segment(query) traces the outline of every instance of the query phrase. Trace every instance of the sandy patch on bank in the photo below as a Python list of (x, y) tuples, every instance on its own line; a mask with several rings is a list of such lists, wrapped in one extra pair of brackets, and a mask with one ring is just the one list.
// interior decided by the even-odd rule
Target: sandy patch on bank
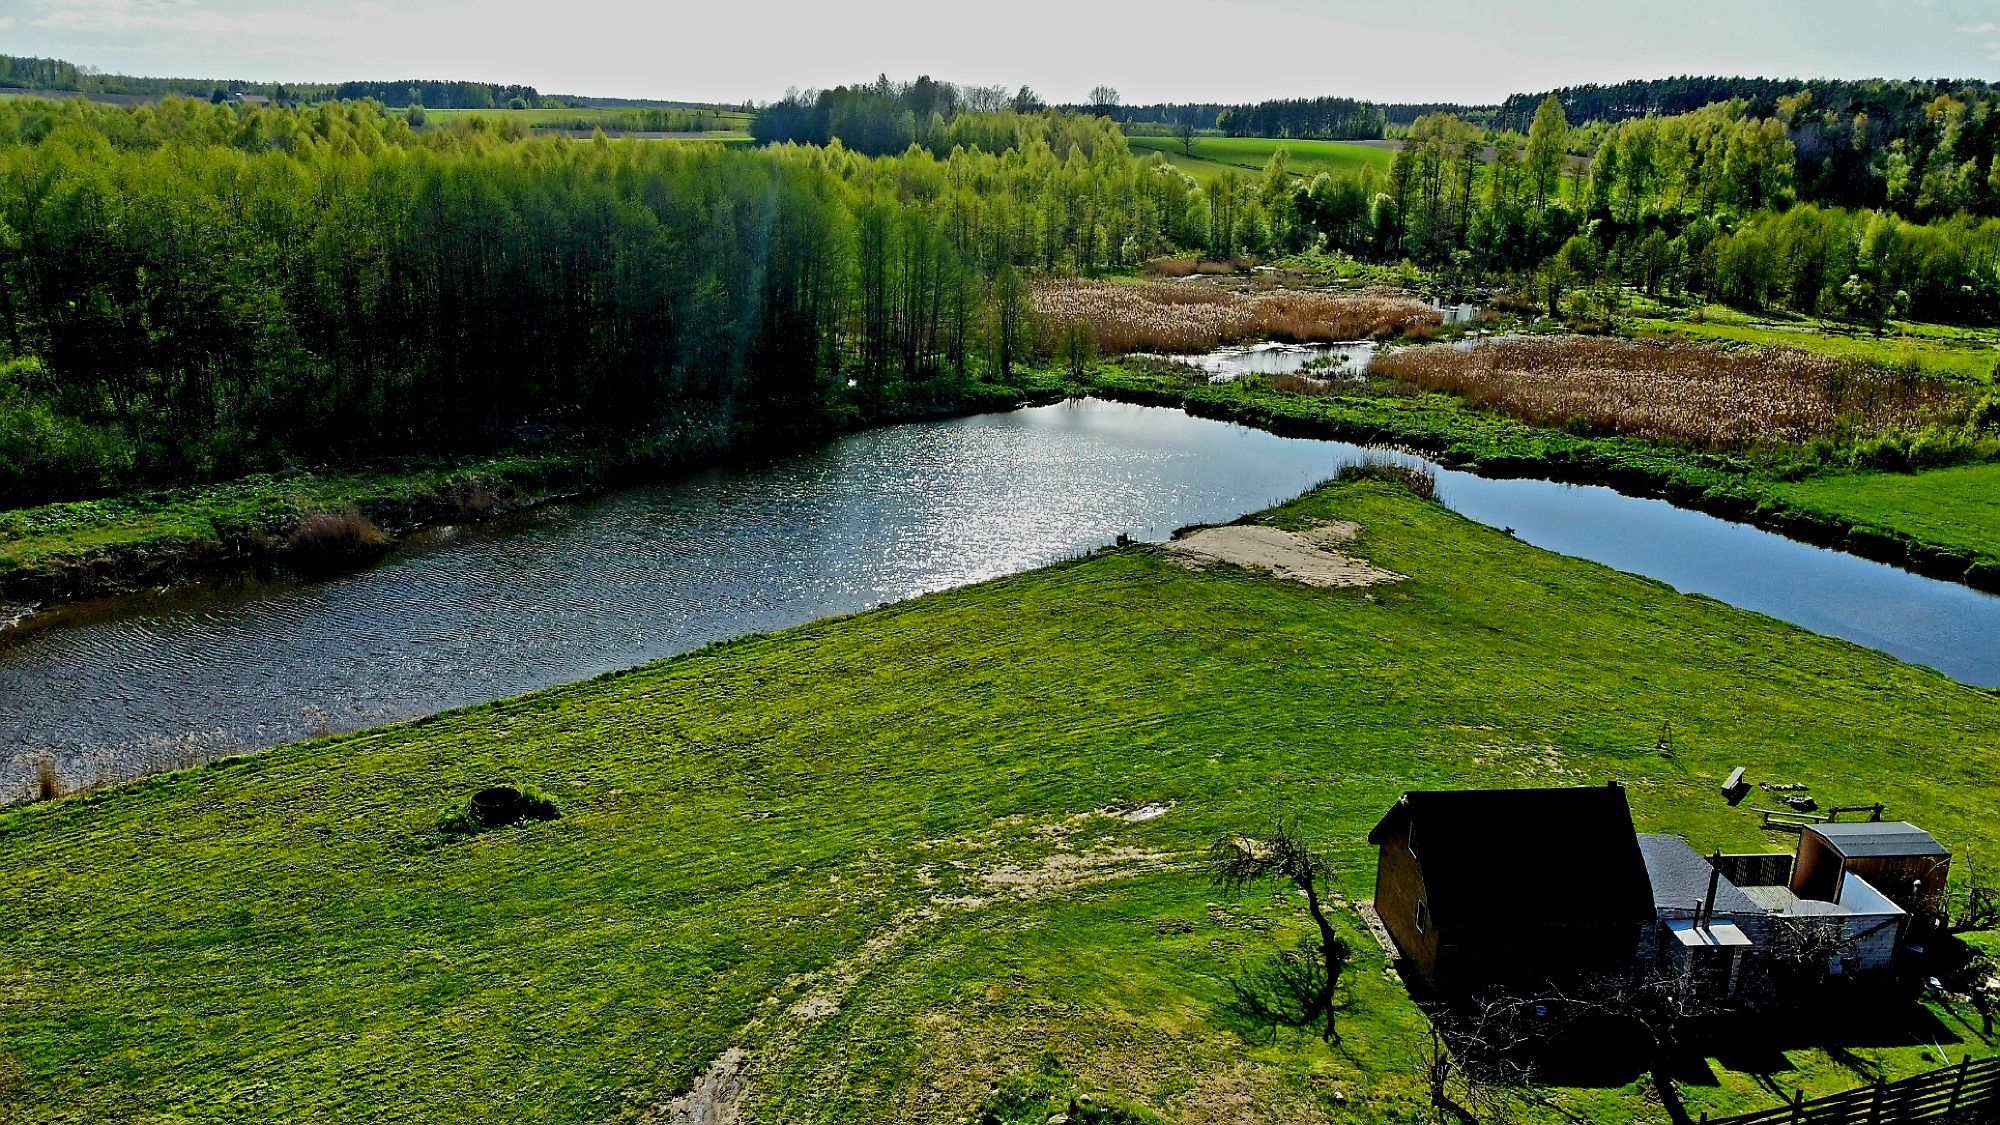
[(1356, 588), (1400, 580), (1403, 576), (1350, 557), (1334, 549), (1352, 541), (1361, 530), (1356, 523), (1339, 521), (1297, 533), (1262, 525), (1235, 525), (1202, 529), (1165, 545), (1165, 550), (1184, 566), (1197, 569), (1220, 563), (1264, 571), (1280, 579), (1323, 588)]

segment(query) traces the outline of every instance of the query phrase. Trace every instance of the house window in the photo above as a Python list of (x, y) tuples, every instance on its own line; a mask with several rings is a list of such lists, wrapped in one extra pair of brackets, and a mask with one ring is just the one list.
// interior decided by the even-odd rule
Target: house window
[(1429, 912), (1427, 904), (1424, 900), (1420, 899), (1416, 902), (1415, 913), (1415, 923), (1416, 929), (1419, 934), (1427, 933), (1429, 922)]

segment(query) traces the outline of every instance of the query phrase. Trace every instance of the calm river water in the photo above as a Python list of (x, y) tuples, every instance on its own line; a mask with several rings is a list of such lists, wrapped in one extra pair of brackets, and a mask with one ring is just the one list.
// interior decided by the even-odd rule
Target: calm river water
[[(1090, 400), (858, 433), (811, 452), (524, 514), (478, 530), (430, 537), (374, 569), (333, 581), (126, 599), (66, 610), (0, 637), (0, 802), (22, 794), (43, 758), (72, 780), (114, 779), (328, 731), (360, 728), (574, 680), (754, 631), (772, 629), (1048, 564), (1127, 535), (1157, 542), (1185, 524), (1223, 522), (1294, 496), (1365, 453), (1351, 444), (1292, 439), (1168, 410)], [(1439, 472), (1439, 498), (1458, 511), (1549, 549), (1595, 560), (1932, 666), (1969, 684), (2000, 685), (2000, 598), (1607, 489)]]

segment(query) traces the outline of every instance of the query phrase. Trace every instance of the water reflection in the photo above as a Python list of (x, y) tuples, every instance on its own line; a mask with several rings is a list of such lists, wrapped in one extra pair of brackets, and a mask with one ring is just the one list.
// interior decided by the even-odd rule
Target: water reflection
[[(1350, 444), (1285, 438), (1172, 410), (1088, 401), (873, 431), (766, 465), (724, 468), (574, 506), (553, 507), (471, 532), (443, 535), (370, 571), (326, 583), (219, 591), (83, 607), (0, 641), (0, 800), (29, 788), (36, 760), (52, 755), (72, 779), (165, 768), (326, 731), (357, 728), (567, 682), (711, 643), (1044, 565), (1128, 535), (1157, 542), (1185, 524), (1223, 522), (1298, 494), (1368, 452)], [(1439, 471), (1439, 499), (1461, 513), (1553, 551), (1584, 557), (1932, 666), (1969, 684), (2000, 686), (2000, 598), (1609, 489)]]

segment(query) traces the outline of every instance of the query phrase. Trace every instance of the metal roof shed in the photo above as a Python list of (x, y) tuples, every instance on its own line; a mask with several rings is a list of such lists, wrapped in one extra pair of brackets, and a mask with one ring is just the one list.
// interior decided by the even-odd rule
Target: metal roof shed
[(1844, 888), (1850, 877), (1862, 877), (1895, 905), (1929, 924), (1941, 919), (1952, 854), (1929, 833), (1906, 822), (1818, 823), (1804, 827), (1790, 888), (1802, 898), (1836, 902), (1845, 900)]

